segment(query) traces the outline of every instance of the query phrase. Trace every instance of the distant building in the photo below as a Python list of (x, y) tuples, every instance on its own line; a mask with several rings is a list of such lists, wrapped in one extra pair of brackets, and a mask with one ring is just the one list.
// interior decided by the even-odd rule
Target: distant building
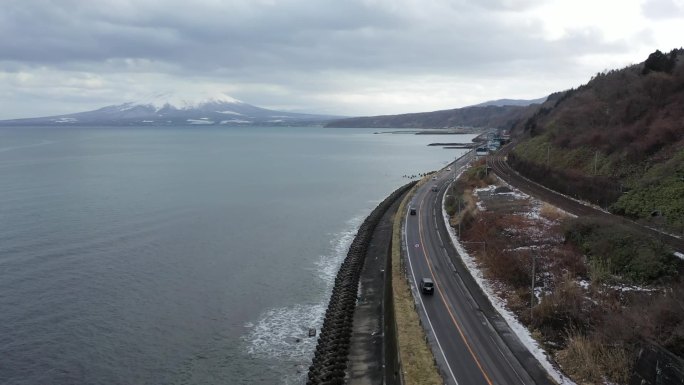
[(492, 139), (494, 140), (490, 140), (487, 144), (487, 148), (491, 151), (497, 151), (501, 146), (501, 141), (498, 139)]
[(478, 147), (477, 149), (476, 147), (475, 155), (479, 157), (488, 155), (489, 153), (489, 149), (486, 147)]

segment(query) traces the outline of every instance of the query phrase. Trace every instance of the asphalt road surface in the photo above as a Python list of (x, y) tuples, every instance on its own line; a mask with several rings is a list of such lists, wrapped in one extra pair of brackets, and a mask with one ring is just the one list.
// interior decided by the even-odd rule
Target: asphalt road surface
[[(413, 283), (414, 294), (418, 299), (419, 312), (438, 365), (447, 384), (553, 384), (535, 358), (527, 351), (488, 300), (462, 263), (452, 244), (442, 217), (442, 197), (447, 187), (458, 171), (468, 163), (471, 155), (467, 155), (451, 165), (451, 171), (444, 170), (436, 174), (433, 180), (418, 188), (409, 206), (416, 209), (416, 215), (407, 214), (404, 229), (407, 262), (406, 268)], [(419, 294), (418, 284), (423, 277), (431, 278), (435, 283), (434, 295)]]

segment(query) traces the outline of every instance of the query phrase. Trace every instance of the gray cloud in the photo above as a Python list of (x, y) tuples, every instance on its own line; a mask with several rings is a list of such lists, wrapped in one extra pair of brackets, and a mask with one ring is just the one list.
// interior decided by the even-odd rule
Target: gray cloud
[(675, 0), (646, 0), (642, 6), (642, 10), (645, 16), (654, 19), (662, 19), (681, 18), (684, 14), (684, 2)]
[(579, 54), (612, 49), (598, 39), (587, 39), (576, 45), (577, 36), (551, 43), (544, 40), (538, 24), (507, 26), (507, 14), (492, 10), (522, 2), (488, 1), (489, 7), (455, 7), (448, 2), (432, 8), (414, 5), (415, 9), (396, 9), (380, 2), (348, 1), (329, 1), (311, 3), (302, 1), (268, 2), (222, 2), (203, 7), (194, 2), (155, 2), (123, 3), (117, 2), (11, 2), (8, 11), (3, 13), (4, 36), (14, 36), (0, 42), (4, 60), (56, 66), (82, 61), (99, 62), (110, 59), (143, 59), (173, 63), (190, 71), (242, 71), (246, 69), (261, 71), (268, 68), (303, 70), (339, 68), (377, 70), (433, 71), (456, 67), (467, 70), (481, 68), (480, 62), (490, 63), (494, 60), (517, 61), (533, 56), (545, 58), (555, 57), (558, 46)]
[[(494, 79), (516, 82), (518, 78), (548, 79), (547, 92), (587, 74), (587, 69), (578, 64), (578, 59), (594, 55), (623, 54), (646, 39), (647, 34), (607, 41), (598, 27), (566, 31), (560, 38), (551, 39), (546, 35), (544, 21), (529, 12), (544, 4), (542, 0), (432, 1), (406, 0), (322, 0), (148, 1), (10, 0), (4, 2), (0, 17), (0, 70), (4, 72), (4, 84), (14, 84), (17, 98), (41, 92), (39, 83), (59, 74), (69, 77), (72, 84), (54, 84), (48, 94), (67, 93), (74, 89), (83, 90), (93, 103), (109, 101), (164, 85), (182, 87), (195, 84), (222, 87), (255, 104), (286, 105), (277, 98), (286, 99), (292, 108), (303, 108), (313, 99), (313, 109), (332, 111), (336, 98), (343, 114), (370, 109), (360, 90), (369, 95), (404, 94), (418, 89), (407, 82), (422, 81), (436, 89), (441, 84), (487, 84)], [(391, 111), (386, 95), (377, 103), (378, 113)], [(530, 96), (539, 96), (542, 86), (529, 87)], [(394, 108), (406, 108), (397, 101)], [(355, 99), (364, 101), (354, 107)]]

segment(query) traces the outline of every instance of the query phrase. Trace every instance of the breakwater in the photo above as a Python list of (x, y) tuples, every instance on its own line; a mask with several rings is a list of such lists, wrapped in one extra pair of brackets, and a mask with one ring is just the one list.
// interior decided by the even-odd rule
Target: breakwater
[(312, 362), (308, 374), (307, 385), (330, 384), (343, 384), (347, 367), (348, 357), (360, 276), (364, 261), (371, 239), (373, 232), (384, 214), (394, 202), (407, 191), (414, 186), (416, 182), (411, 182), (394, 191), (374, 209), (361, 225), (337, 274), (320, 333)]

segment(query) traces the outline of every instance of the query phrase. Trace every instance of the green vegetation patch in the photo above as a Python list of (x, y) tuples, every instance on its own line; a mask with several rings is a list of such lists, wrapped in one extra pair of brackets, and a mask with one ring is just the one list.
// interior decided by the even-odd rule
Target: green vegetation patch
[(487, 170), (486, 160), (481, 159), (467, 170), (464, 173), (459, 180), (464, 184), (471, 187), (483, 187), (492, 184), (496, 183), (496, 178), (491, 171)]
[(460, 208), (464, 207), (464, 202), (462, 196), (447, 195), (445, 198), (445, 209), (447, 213), (450, 217), (454, 216), (458, 212)]
[(519, 157), (526, 160), (540, 164), (546, 164), (547, 160), (548, 146), (549, 142), (548, 139), (548, 135), (539, 135), (531, 138), (518, 144), (512, 151)]
[(474, 188), (487, 186), (496, 182), (496, 178), (492, 173), (488, 171), (484, 160), (480, 160), (475, 164), (464, 172), (454, 184), (448, 189), (444, 204), (446, 212), (450, 217), (450, 223), (452, 227), (463, 226), (467, 226), (474, 218), (477, 212), (476, 206), (472, 194)]
[(553, 144), (554, 131), (550, 129), (550, 133), (545, 134), (534, 137), (517, 145), (513, 151), (518, 158), (531, 162), (549, 167), (550, 169), (565, 170), (575, 170), (587, 176), (598, 175), (617, 175), (619, 167), (623, 167), (621, 163), (611, 162), (611, 158), (594, 148), (587, 146), (575, 148), (559, 148)]
[(661, 216), (665, 219), (667, 228), (672, 231), (684, 233), (684, 148), (666, 162), (652, 167), (645, 173), (643, 178), (637, 182), (633, 189), (620, 197), (611, 207), (611, 211), (634, 218), (641, 219), (656, 216)]
[(600, 281), (608, 279), (606, 270), (616, 278), (622, 278), (635, 283), (652, 283), (676, 276), (680, 262), (673, 254), (671, 249), (660, 241), (648, 235), (636, 232), (622, 225), (609, 224), (595, 218), (578, 218), (566, 221), (564, 227), (565, 240), (579, 247), (589, 258), (591, 268), (590, 273), (596, 273), (591, 280)]

